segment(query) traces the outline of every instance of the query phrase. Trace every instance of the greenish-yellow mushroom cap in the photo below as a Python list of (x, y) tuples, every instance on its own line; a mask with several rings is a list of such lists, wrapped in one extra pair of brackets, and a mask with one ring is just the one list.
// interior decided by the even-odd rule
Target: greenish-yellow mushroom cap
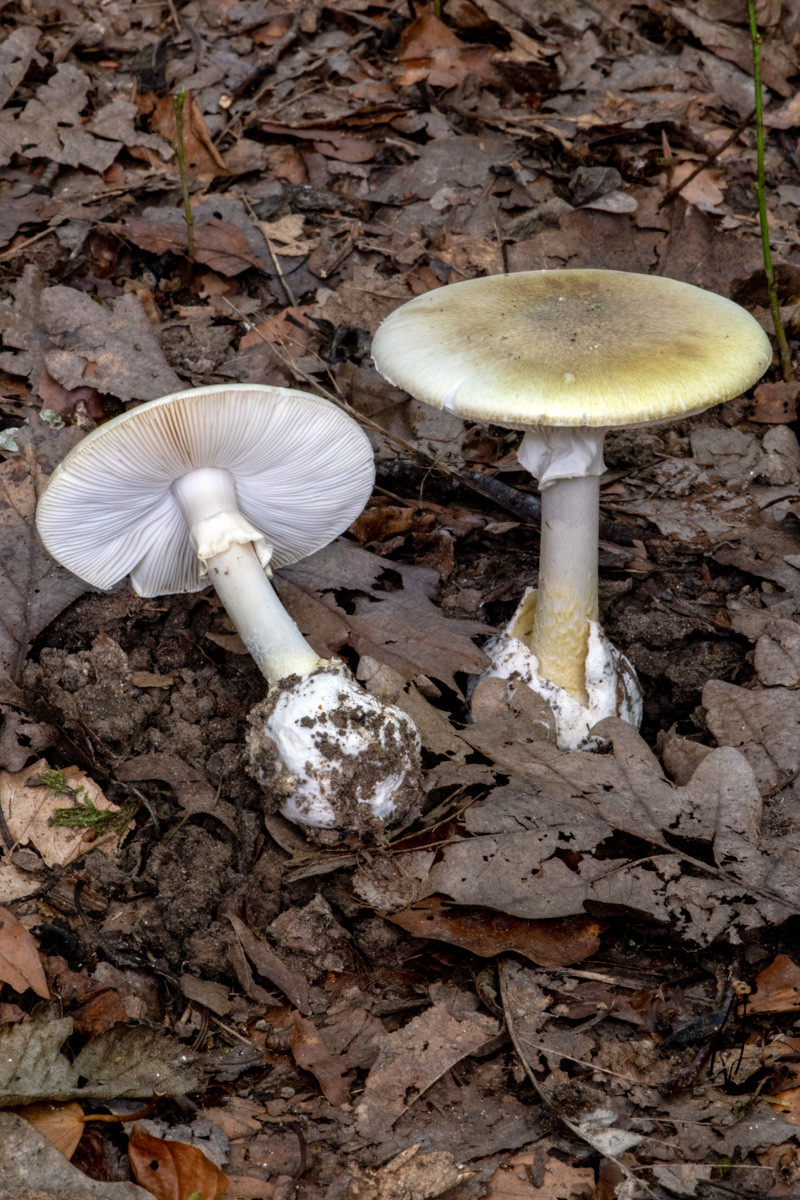
[(527, 272), (469, 280), (428, 292), (404, 304), (384, 321), (374, 337), (372, 352), (377, 368), (388, 379), (421, 400), (467, 418), (519, 428), (541, 425), (617, 427), (689, 415), (739, 395), (761, 376), (773, 358), (769, 339), (756, 320), (741, 306), (715, 293), (667, 278), (604, 270), (558, 270)]

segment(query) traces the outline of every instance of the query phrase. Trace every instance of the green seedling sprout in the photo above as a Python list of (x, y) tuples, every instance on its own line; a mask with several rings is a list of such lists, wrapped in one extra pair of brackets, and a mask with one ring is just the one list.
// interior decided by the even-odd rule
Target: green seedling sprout
[(757, 150), (757, 175), (756, 190), (758, 205), (764, 266), (768, 287), (770, 311), (778, 345), (783, 377), (786, 382), (792, 379), (793, 372), (791, 358), (781, 316), (776, 280), (772, 263), (766, 203), (764, 152), (763, 103), (761, 79), (761, 36), (758, 31), (754, 0), (747, 0), (747, 5), (752, 43)]

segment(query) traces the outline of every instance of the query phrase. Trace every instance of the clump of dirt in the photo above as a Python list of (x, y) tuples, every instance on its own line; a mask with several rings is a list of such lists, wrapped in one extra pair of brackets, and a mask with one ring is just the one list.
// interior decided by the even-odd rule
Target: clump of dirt
[[(217, 971), (226, 963), (226, 957), (215, 938), (213, 948), (208, 947), (208, 928), (222, 897), (231, 891), (237, 878), (233, 868), (233, 851), (216, 837), (195, 826), (188, 825), (154, 847), (147, 866), (146, 877), (158, 890), (152, 910), (143, 918), (142, 925), (147, 926), (146, 941), (149, 948), (172, 963), (179, 964), (189, 950), (192, 961), (202, 960), (207, 968), (210, 958)], [(230, 942), (230, 932), (226, 933), (226, 942)]]
[(86, 728), (102, 741), (127, 750), (137, 742), (160, 704), (159, 696), (143, 692), (134, 697), (134, 690), (128, 658), (121, 646), (106, 633), (100, 633), (93, 641), (90, 649), (72, 653), (49, 647), (44, 648), (38, 663), (27, 662), (23, 676), (23, 684), (39, 701), (43, 700), (59, 713), (65, 726)]

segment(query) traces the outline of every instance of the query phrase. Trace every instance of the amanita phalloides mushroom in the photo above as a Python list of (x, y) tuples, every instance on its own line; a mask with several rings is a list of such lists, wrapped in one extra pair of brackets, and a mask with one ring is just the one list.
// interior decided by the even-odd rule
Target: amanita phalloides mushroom
[(252, 657), (270, 685), (267, 697), (250, 713), (250, 771), (278, 799), (281, 813), (329, 841), (344, 833), (374, 831), (403, 815), (417, 791), (420, 749), (416, 728), (404, 713), (364, 692), (342, 662), (321, 660), (281, 604), (268, 578), (272, 568), (290, 564), (329, 543), (361, 513), (373, 485), (374, 467), (370, 444), (356, 423), (330, 402), (307, 393), (263, 386), (235, 385), (182, 391), (142, 405), (104, 424), (84, 438), (55, 470), (37, 506), (37, 528), (49, 553), (73, 572), (99, 588), (109, 588), (128, 574), (134, 591), (143, 597), (200, 590), (211, 582)]
[(604, 473), (603, 442), (607, 429), (678, 419), (737, 396), (763, 374), (772, 359), (769, 340), (755, 319), (740, 306), (716, 294), (672, 279), (613, 271), (580, 269), (526, 272), (465, 281), (420, 295), (393, 312), (378, 329), (373, 344), (373, 359), (384, 376), (419, 399), (468, 419), (525, 430), (517, 458), (538, 480), (543, 504), (538, 590), (526, 593), (506, 632), (486, 647), (493, 663), (490, 674), (520, 677), (551, 704), (561, 748), (595, 748), (599, 741), (588, 732), (602, 718), (615, 714), (638, 726), (642, 711), (641, 689), (630, 662), (606, 639), (598, 620), (598, 536), (600, 476)]

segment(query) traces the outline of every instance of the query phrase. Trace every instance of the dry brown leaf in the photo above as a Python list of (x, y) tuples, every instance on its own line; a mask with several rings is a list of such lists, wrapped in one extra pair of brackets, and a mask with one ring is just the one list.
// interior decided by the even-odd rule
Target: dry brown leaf
[(441, 1000), (396, 1032), (388, 1034), (368, 1075), (363, 1093), (356, 1108), (356, 1120), (359, 1133), (371, 1141), (380, 1139), (408, 1107), (447, 1071), (464, 1057), (473, 1053), (498, 1034), (499, 1023), (487, 1015), (476, 1012), (466, 1012), (460, 1019), (452, 1015)]
[(30, 934), (9, 910), (0, 907), (0, 979), (19, 994), (30, 988), (45, 999), (49, 999), (50, 994), (37, 946)]
[(800, 394), (800, 383), (780, 381), (758, 385), (754, 391), (755, 405), (748, 418), (756, 422), (766, 424), (782, 424), (794, 422), (797, 418), (797, 399)]
[[(58, 793), (45, 786), (27, 786), (28, 780), (34, 779), (48, 769), (48, 764), (41, 759), (16, 773), (0, 771), (0, 805), (9, 831), (16, 845), (28, 845), (34, 847), (48, 867), (66, 866), (90, 850), (102, 849), (107, 852), (120, 844), (120, 836), (110, 829), (98, 837), (89, 830), (50, 825), (50, 821), (56, 809), (70, 809), (74, 800), (66, 793)], [(119, 808), (107, 800), (98, 785), (77, 767), (67, 767), (63, 772), (67, 786), (75, 791), (77, 802), (90, 803), (103, 812), (119, 813)]]
[(204, 635), (205, 638), (218, 646), (226, 652), (238, 655), (248, 655), (250, 652), (243, 642), (239, 634), (220, 634), (209, 632)]
[[(246, 237), (242, 230), (232, 223), (212, 216), (194, 225), (194, 252), (196, 261), (225, 276), (234, 276), (251, 267), (262, 266), (253, 255)], [(157, 210), (159, 217), (127, 217), (108, 228), (148, 252), (160, 255), (169, 252), (185, 255), (188, 251), (188, 238), (183, 210), (175, 209)]]
[(17, 116), (11, 109), (0, 114), (0, 164), (6, 165), (14, 154), (24, 154), (31, 158), (45, 158), (54, 162), (75, 167), (84, 166), (97, 172), (107, 171), (122, 146), (122, 142), (100, 139), (84, 128), (82, 114), (87, 105), (87, 98), (91, 83), (89, 76), (72, 64), (61, 62), (49, 80), (40, 87)]
[(800, 969), (788, 955), (783, 954), (776, 957), (773, 962), (756, 976), (757, 991), (747, 999), (747, 1010), (752, 1013), (767, 1013), (790, 1012), (800, 1010)]
[(300, 257), (310, 254), (319, 242), (319, 237), (310, 240), (304, 236), (305, 217), (300, 213), (291, 213), (275, 221), (266, 221), (256, 220), (255, 223), (267, 240), (273, 244), (276, 253), (284, 257)]
[(231, 923), (244, 951), (260, 975), (272, 983), (281, 990), (293, 1006), (305, 1013), (310, 1012), (308, 986), (303, 976), (289, 967), (271, 948), (266, 941), (257, 937), (235, 914), (228, 914), (228, 918)]
[(350, 1087), (345, 1077), (350, 1067), (345, 1056), (331, 1054), (313, 1022), (301, 1016), (300, 1012), (294, 1011), (287, 1017), (292, 1028), (291, 1045), (292, 1053), (298, 1066), (310, 1072), (317, 1078), (325, 1098), (333, 1105), (341, 1105), (350, 1102)]
[(508, 951), (516, 951), (541, 966), (554, 967), (577, 963), (597, 952), (601, 944), (600, 936), (608, 924), (585, 917), (576, 917), (559, 920), (525, 921), (485, 908), (452, 905), (445, 897), (433, 896), (389, 917), (391, 921), (415, 936), (439, 940), (460, 946), (482, 957), (492, 957)]
[(31, 417), (31, 427), (18, 435), (19, 453), (0, 464), (0, 590), (3, 600), (0, 616), (0, 670), (15, 678), (20, 670), (31, 640), (63, 609), (87, 589), (86, 584), (57, 564), (47, 555), (38, 537), (34, 523), (35, 506), (46, 482), (49, 471), (75, 442), (80, 431), (71, 429), (54, 432), (36, 417)]
[(265, 340), (280, 346), (285, 354), (292, 358), (302, 357), (306, 353), (314, 333), (313, 329), (307, 325), (306, 320), (309, 315), (318, 316), (318, 310), (316, 305), (291, 306), (262, 322), (243, 336), (240, 343), (240, 349), (245, 349)]
[(530, 1169), (541, 1160), (543, 1154), (541, 1150), (537, 1152), (525, 1152), (515, 1155), (499, 1168), (489, 1181), (486, 1200), (540, 1200), (545, 1196), (560, 1200), (590, 1200), (595, 1194), (594, 1169), (584, 1167), (577, 1167), (549, 1155), (543, 1163), (541, 1173), (535, 1173)]
[[(733, 62), (743, 70), (751, 74), (753, 70), (753, 53), (749, 30), (737, 29), (724, 22), (709, 20), (686, 8), (673, 5), (670, 10), (672, 15), (710, 50), (721, 58)], [(777, 39), (769, 39), (764, 46), (761, 57), (763, 78), (765, 83), (783, 97), (791, 97), (794, 91), (787, 78), (796, 74), (798, 69), (797, 56), (787, 44)]]
[(85, 1119), (81, 1105), (75, 1101), (61, 1105), (44, 1103), (29, 1105), (15, 1110), (18, 1116), (22, 1117), (31, 1124), (54, 1146), (69, 1160), (76, 1150), (84, 1131)]
[[(185, 162), (187, 173), (202, 182), (209, 182), (215, 178), (228, 176), (229, 172), (225, 162), (213, 142), (198, 104), (191, 92), (187, 92), (182, 113), (182, 128)], [(177, 142), (176, 118), (171, 95), (166, 95), (160, 100), (149, 120), (152, 131), (169, 140), (174, 147)], [(177, 159), (173, 165), (177, 172)]]
[(159, 1200), (221, 1200), (231, 1181), (199, 1148), (185, 1143), (155, 1137), (138, 1125), (134, 1125), (129, 1135), (128, 1154), (133, 1174), (138, 1183)]
[(450, 1151), (436, 1151), (426, 1154), (419, 1154), (419, 1143), (406, 1149), (379, 1168), (363, 1167), (354, 1161), (349, 1162), (345, 1172), (335, 1180), (337, 1195), (355, 1200), (430, 1200), (468, 1180), (474, 1173), (459, 1163)]

